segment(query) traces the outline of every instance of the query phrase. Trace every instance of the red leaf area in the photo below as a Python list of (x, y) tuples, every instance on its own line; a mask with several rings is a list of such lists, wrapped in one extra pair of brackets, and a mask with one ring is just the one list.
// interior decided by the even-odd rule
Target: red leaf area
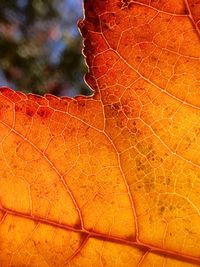
[(26, 95), (4, 87), (0, 90), (0, 266), (35, 266), (39, 267), (54, 266), (102, 266), (138, 266), (200, 266), (200, 147), (200, 100), (199, 96), (200, 84), (199, 1), (168, 0), (137, 0), (85, 0), (85, 18), (79, 24), (84, 40), (84, 52), (89, 70), (85, 80), (94, 91), (94, 95), (90, 97), (79, 96), (73, 99), (65, 97)]

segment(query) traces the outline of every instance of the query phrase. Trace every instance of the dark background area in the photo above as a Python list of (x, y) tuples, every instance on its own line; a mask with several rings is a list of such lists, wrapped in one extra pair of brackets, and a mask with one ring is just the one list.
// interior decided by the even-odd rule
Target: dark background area
[(16, 90), (40, 94), (51, 93), (59, 96), (63, 95), (74, 96), (78, 94), (88, 95), (92, 93), (83, 80), (84, 75), (87, 70), (82, 53), (82, 39), (77, 27), (77, 21), (83, 17), (82, 0), (0, 0), (0, 86), (8, 86)]

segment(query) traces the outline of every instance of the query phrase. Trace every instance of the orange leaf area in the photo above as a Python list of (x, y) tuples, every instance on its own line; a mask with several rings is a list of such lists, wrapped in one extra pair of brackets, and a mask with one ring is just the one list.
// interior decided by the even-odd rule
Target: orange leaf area
[(58, 98), (48, 94), (43, 97), (30, 94), (26, 95), (3, 87), (0, 92), (0, 266), (75, 267), (100, 267), (104, 266), (113, 267), (155, 266), (178, 267), (200, 266), (200, 54), (199, 31), (199, 1), (171, 0), (167, 1), (131, 0), (86, 0), (85, 5), (85, 19), (79, 23), (84, 39), (84, 52), (89, 69), (86, 80), (95, 93), (92, 97)]

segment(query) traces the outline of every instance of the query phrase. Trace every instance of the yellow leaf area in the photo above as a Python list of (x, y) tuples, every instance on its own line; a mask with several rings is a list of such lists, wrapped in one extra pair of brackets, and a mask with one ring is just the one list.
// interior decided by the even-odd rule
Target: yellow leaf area
[(198, 1), (171, 0), (167, 1), (132, 0), (86, 0), (85, 5), (85, 19), (79, 23), (84, 39), (84, 52), (89, 69), (86, 79), (87, 83), (95, 90), (92, 97), (60, 98), (49, 95), (42, 97), (30, 94), (26, 95), (3, 87), (0, 92), (0, 267), (21, 267), (26, 266), (49, 267), (93, 267), (145, 267), (152, 266), (179, 267), (200, 266), (200, 95), (200, 57)]

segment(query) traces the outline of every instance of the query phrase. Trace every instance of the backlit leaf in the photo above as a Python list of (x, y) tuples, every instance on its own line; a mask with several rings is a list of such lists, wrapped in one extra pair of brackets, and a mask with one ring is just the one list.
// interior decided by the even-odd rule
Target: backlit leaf
[(7, 88), (2, 88), (0, 92), (0, 218), (0, 266), (74, 267), (105, 266), (114, 267), (155, 266), (178, 267), (200, 266), (200, 92), (199, 1), (171, 0), (167, 1), (131, 0), (85, 0), (85, 19), (79, 23), (84, 39), (85, 46), (84, 51), (89, 69), (86, 80), (94, 91), (93, 97), (59, 98), (49, 95), (42, 97), (15, 92)]

